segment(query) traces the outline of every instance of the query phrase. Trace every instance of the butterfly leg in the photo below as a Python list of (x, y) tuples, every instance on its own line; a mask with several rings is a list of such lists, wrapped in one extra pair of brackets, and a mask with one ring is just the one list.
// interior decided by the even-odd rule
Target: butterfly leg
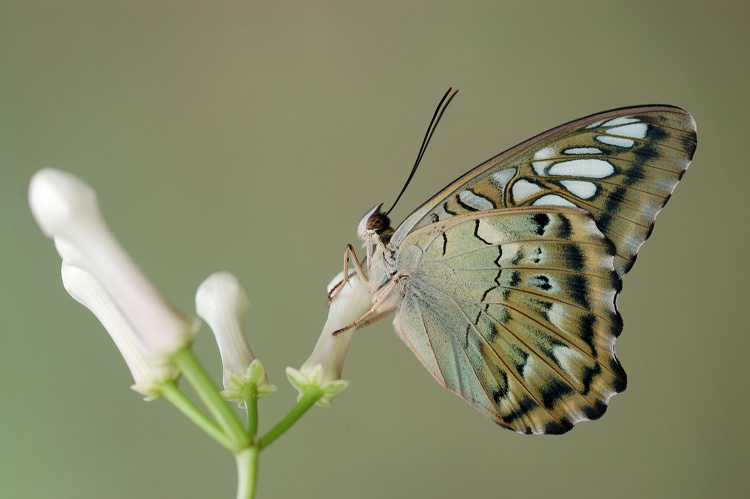
[(358, 324), (358, 327), (365, 327), (370, 325), (386, 317), (390, 314), (391, 310), (388, 311), (379, 313), (367, 320), (362, 323)]
[[(345, 250), (344, 257), (344, 263), (343, 267), (344, 271), (344, 278), (335, 285), (332, 288), (328, 295), (328, 306), (336, 298), (341, 291), (344, 285), (348, 282), (349, 278), (357, 274), (365, 284), (369, 281), (351, 244), (348, 244)], [(349, 273), (349, 268), (350, 258), (353, 263), (355, 268), (353, 272)]]
[[(378, 310), (383, 303), (393, 291), (399, 283), (400, 277), (396, 276), (380, 291), (371, 308), (360, 317), (350, 324), (333, 332), (332, 335), (336, 336), (337, 335), (352, 328), (355, 328), (361, 325), (368, 325), (387, 315), (390, 311), (390, 310), (378, 312)], [(376, 317), (371, 317), (374, 313)]]
[(348, 274), (349, 260), (351, 256), (355, 269), (356, 274), (360, 277), (364, 283), (368, 283), (369, 280), (351, 244), (347, 244), (345, 251), (344, 258), (344, 283), (348, 283), (348, 278), (354, 274)]

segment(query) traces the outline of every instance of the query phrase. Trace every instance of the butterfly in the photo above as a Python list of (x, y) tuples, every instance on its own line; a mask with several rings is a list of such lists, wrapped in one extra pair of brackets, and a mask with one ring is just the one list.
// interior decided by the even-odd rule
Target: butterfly
[[(651, 233), (656, 215), (664, 206), (691, 161), (696, 147), (696, 125), (690, 114), (679, 108), (660, 104), (611, 110), (566, 123), (528, 140), (492, 158), (455, 180), (408, 216), (394, 231), (380, 203), (364, 216), (356, 229), (367, 253), (360, 263), (350, 245), (345, 255), (345, 268), (350, 257), (373, 297), (373, 308), (351, 326), (361, 326), (394, 311), (396, 332), (438, 382), (505, 428), (528, 434), (562, 434), (581, 421), (598, 419), (605, 413), (609, 399), (626, 388), (626, 375), (615, 353), (615, 341), (624, 326), (616, 305), (622, 277), (631, 269), (641, 246)], [(434, 129), (431, 121), (417, 164)]]

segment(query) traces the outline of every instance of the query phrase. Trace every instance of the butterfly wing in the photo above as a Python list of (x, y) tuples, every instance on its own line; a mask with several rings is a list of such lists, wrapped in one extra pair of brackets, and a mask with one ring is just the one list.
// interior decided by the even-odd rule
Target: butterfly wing
[(602, 233), (616, 246), (615, 269), (621, 277), (631, 268), (641, 245), (650, 235), (656, 216), (668, 199), (691, 160), (696, 146), (696, 124), (688, 112), (671, 106), (642, 106), (608, 111), (571, 122), (539, 135), (483, 163), (455, 181), (413, 213), (398, 228), (391, 241), (395, 248), (413, 231), (432, 223), (462, 214), (491, 209), (519, 206), (573, 206), (589, 211)]
[(403, 240), (396, 257), (401, 279), (401, 299), (394, 322), (398, 333), (440, 384), (464, 398), (502, 426), (524, 433), (564, 433), (580, 420), (596, 419), (605, 412), (609, 398), (626, 387), (626, 375), (615, 357), (614, 342), (623, 325), (615, 305), (620, 280), (613, 267), (614, 250), (587, 212), (572, 208), (532, 207), (485, 211), (452, 217), (413, 231)]

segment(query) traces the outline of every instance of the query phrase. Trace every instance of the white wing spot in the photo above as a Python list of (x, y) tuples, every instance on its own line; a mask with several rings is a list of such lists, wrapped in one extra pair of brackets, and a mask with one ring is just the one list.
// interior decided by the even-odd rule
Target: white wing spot
[(614, 167), (607, 161), (599, 159), (578, 159), (576, 160), (571, 160), (558, 163), (552, 166), (549, 170), (549, 175), (577, 176), (593, 178), (604, 178), (614, 173)]
[(622, 136), (641, 139), (645, 138), (648, 128), (648, 126), (644, 123), (638, 123), (636, 124), (630, 124), (613, 128), (610, 128), (606, 130), (607, 133), (613, 135)]
[(540, 150), (535, 153), (533, 159), (534, 161), (547, 159), (552, 157), (556, 154), (557, 148), (554, 146), (549, 146)]
[(495, 173), (490, 176), (490, 180), (492, 184), (500, 189), (504, 189), (510, 180), (515, 176), (516, 172), (516, 168), (510, 168), (512, 169), (503, 170)]
[(608, 121), (603, 125), (606, 126), (612, 126), (621, 125), (638, 122), (639, 120), (636, 118), (619, 117)]
[(566, 332), (566, 318), (567, 316), (565, 307), (557, 303), (554, 303), (548, 312), (548, 317), (551, 323), (559, 329)]
[(536, 362), (536, 358), (533, 356), (528, 356), (524, 365), (523, 370), (523, 376), (524, 380), (532, 386), (534, 386), (534, 376), (538, 377), (537, 370), (534, 365)]
[(544, 171), (547, 166), (551, 164), (551, 161), (537, 161), (532, 163), (532, 165), (536, 173), (540, 176), (544, 176), (545, 175), (545, 171)]
[(481, 239), (490, 243), (491, 244), (498, 244), (503, 242), (508, 237), (502, 233), (499, 229), (488, 222), (484, 219), (479, 219), (479, 223), (477, 229), (477, 234)]
[[(589, 219), (583, 227), (584, 227), (586, 233), (590, 233), (595, 234), (603, 239), (605, 237), (598, 227), (593, 219)], [(605, 261), (608, 257), (611, 261), (614, 258), (611, 256), (604, 256)]]
[(552, 352), (554, 356), (558, 361), (560, 365), (573, 380), (577, 383), (581, 383), (581, 380), (577, 378), (576, 374), (581, 372), (580, 365), (584, 364), (584, 358), (582, 354), (573, 349), (566, 346), (561, 345), (553, 348)]
[(564, 151), (565, 154), (573, 155), (588, 154), (601, 154), (602, 152), (600, 149), (592, 147), (579, 147), (575, 148), (571, 148)]
[(597, 187), (594, 183), (586, 181), (570, 180), (564, 180), (559, 182), (569, 191), (573, 194), (583, 199), (587, 199), (592, 197), (596, 193)]
[(635, 144), (633, 140), (619, 137), (601, 136), (597, 136), (596, 140), (602, 143), (613, 145), (625, 148), (631, 147)]
[(532, 165), (538, 175), (542, 176), (545, 175), (544, 169), (552, 162), (547, 160), (557, 154), (557, 146), (549, 146), (536, 152), (533, 157)]
[(586, 128), (589, 129), (597, 127), (603, 123), (603, 120), (602, 120), (595, 122), (587, 126)]
[(557, 195), (552, 194), (548, 194), (536, 200), (532, 205), (547, 205), (558, 206), (577, 207), (577, 205)]
[(517, 181), (513, 185), (512, 190), (513, 196), (516, 201), (524, 199), (536, 193), (541, 191), (541, 188), (537, 185), (526, 180), (522, 179)]
[(438, 218), (438, 220), (443, 220), (450, 217), (452, 215), (450, 215), (445, 211), (444, 206), (445, 205), (441, 205), (439, 210), (437, 214)]
[(469, 190), (466, 190), (461, 192), (459, 196), (462, 202), (470, 207), (474, 208), (478, 210), (490, 210), (495, 208), (492, 202), (485, 198), (476, 194)]

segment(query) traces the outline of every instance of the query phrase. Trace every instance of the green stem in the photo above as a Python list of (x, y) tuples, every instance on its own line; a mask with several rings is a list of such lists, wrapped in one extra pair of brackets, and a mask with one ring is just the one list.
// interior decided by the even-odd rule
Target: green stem
[(238, 476), (237, 499), (253, 499), (255, 495), (257, 481), (258, 463), (258, 458), (260, 450), (258, 446), (251, 446), (235, 454)]
[(181, 370), (211, 414), (232, 442), (234, 450), (244, 449), (249, 446), (251, 442), (240, 421), (212, 383), (206, 372), (199, 364), (197, 359), (189, 349), (183, 349), (172, 358)]
[(267, 447), (285, 432), (303, 415), (320, 399), (323, 393), (317, 386), (307, 386), (302, 395), (295, 405), (282, 420), (278, 422), (275, 426), (259, 439), (258, 443), (259, 451)]
[(258, 406), (257, 385), (254, 384), (246, 385), (241, 394), (245, 404), (247, 419), (247, 434), (250, 436), (251, 440), (254, 439), (257, 433), (258, 425)]
[(173, 381), (161, 386), (161, 394), (184, 414), (194, 423), (222, 445), (228, 449), (233, 450), (232, 443), (225, 433), (204, 414), (179, 390)]

